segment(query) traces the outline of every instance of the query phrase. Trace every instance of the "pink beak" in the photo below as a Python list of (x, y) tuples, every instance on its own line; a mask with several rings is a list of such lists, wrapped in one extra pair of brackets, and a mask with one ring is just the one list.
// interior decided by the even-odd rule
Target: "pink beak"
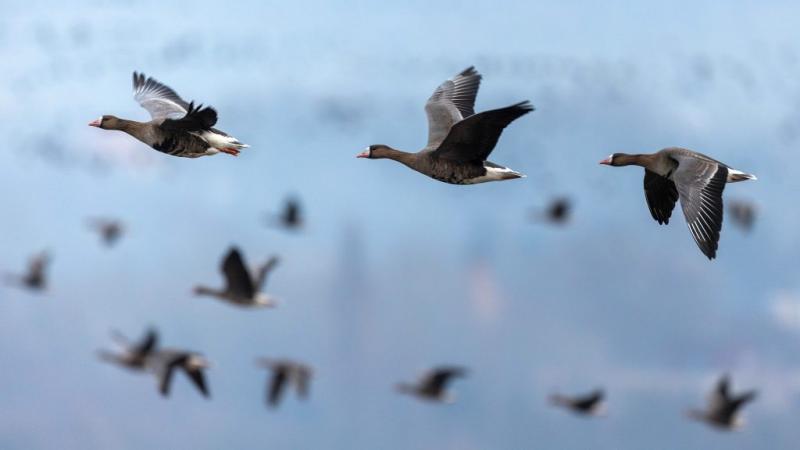
[(369, 158), (370, 156), (370, 151), (368, 150), (366, 150), (355, 156), (358, 158)]
[(611, 165), (612, 160), (611, 156), (600, 161), (599, 164), (604, 165)]
[(101, 119), (97, 119), (93, 121), (88, 123), (89, 126), (98, 127), (102, 126), (101, 125)]

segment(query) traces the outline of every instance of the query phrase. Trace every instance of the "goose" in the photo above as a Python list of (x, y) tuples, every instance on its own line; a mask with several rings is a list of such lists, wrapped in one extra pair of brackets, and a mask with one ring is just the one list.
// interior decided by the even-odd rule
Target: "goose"
[(533, 215), (534, 220), (541, 220), (556, 225), (563, 225), (569, 221), (572, 205), (571, 201), (565, 197), (558, 197), (551, 200), (551, 201), (544, 211), (536, 211)]
[(754, 390), (747, 391), (738, 395), (733, 395), (730, 391), (730, 380), (727, 374), (721, 377), (708, 399), (708, 403), (705, 410), (691, 409), (686, 414), (691, 418), (700, 421), (721, 430), (734, 430), (739, 429), (744, 425), (744, 421), (740, 416), (739, 411), (748, 403), (752, 401), (756, 398), (757, 392)]
[(156, 150), (168, 155), (191, 158), (212, 155), (222, 152), (234, 156), (239, 156), (240, 149), (250, 147), (231, 136), (213, 127), (217, 121), (217, 111), (209, 106), (196, 105), (192, 102), (187, 103), (171, 88), (150, 77), (134, 72), (133, 77), (134, 99), (150, 113), (152, 121), (140, 122), (118, 118), (112, 115), (104, 115), (88, 124), (97, 128), (123, 131)]
[(604, 412), (604, 401), (605, 395), (603, 389), (597, 389), (586, 394), (577, 396), (567, 396), (559, 394), (554, 394), (549, 397), (550, 402), (554, 405), (565, 408), (577, 414), (588, 416), (601, 416)]
[(153, 329), (149, 329), (140, 341), (136, 343), (131, 343), (120, 333), (116, 331), (112, 332), (112, 338), (123, 347), (123, 353), (114, 353), (104, 350), (100, 350), (98, 354), (101, 360), (119, 365), (126, 368), (136, 370), (145, 370), (147, 366), (148, 357), (154, 353), (158, 344), (158, 337), (157, 332)]
[(209, 367), (209, 363), (202, 355), (190, 351), (167, 348), (153, 352), (146, 360), (147, 367), (157, 377), (159, 385), (159, 391), (162, 396), (168, 396), (170, 390), (172, 378), (176, 370), (180, 370), (186, 375), (199, 391), (206, 399), (210, 395), (203, 370)]
[(401, 383), (396, 385), (397, 391), (403, 393), (416, 396), (421, 399), (436, 402), (451, 403), (455, 401), (455, 396), (447, 391), (447, 386), (453, 379), (458, 378), (465, 377), (467, 373), (466, 368), (451, 366), (441, 366), (433, 369), (422, 375), (415, 384)]
[(288, 387), (289, 382), (293, 384), (299, 397), (305, 399), (308, 395), (310, 380), (313, 374), (313, 370), (307, 365), (289, 360), (284, 359), (276, 360), (264, 358), (257, 359), (257, 365), (272, 371), (272, 376), (268, 383), (267, 388), (266, 401), (267, 405), (273, 408), (277, 407), (282, 397), (283, 393)]
[(737, 200), (730, 203), (728, 207), (728, 210), (734, 223), (746, 232), (751, 231), (756, 219), (757, 208), (753, 203), (742, 200)]
[(17, 285), (33, 291), (44, 291), (47, 286), (47, 271), (51, 258), (48, 252), (43, 251), (30, 258), (26, 273), (22, 274), (6, 274), (5, 278), (8, 283)]
[(414, 170), (442, 182), (461, 185), (513, 179), (524, 177), (521, 173), (487, 160), (497, 143), (504, 128), (516, 119), (534, 110), (528, 100), (507, 107), (474, 114), (474, 103), (482, 77), (473, 67), (469, 67), (437, 88), (427, 102), (425, 108), (429, 123), (428, 144), (418, 153), (404, 152), (383, 144), (371, 145), (356, 157), (372, 159), (391, 159), (401, 163)]
[(223, 260), (221, 268), (226, 280), (226, 286), (222, 290), (201, 286), (195, 287), (194, 291), (196, 295), (211, 296), (238, 306), (274, 307), (277, 303), (276, 299), (261, 291), (269, 274), (277, 264), (279, 260), (274, 256), (259, 268), (254, 277), (246, 267), (240, 252), (237, 247), (232, 247)]
[(107, 247), (113, 246), (120, 238), (124, 232), (125, 228), (121, 221), (112, 219), (94, 218), (88, 221), (88, 226), (99, 234), (102, 241)]
[(636, 165), (645, 168), (644, 188), (647, 205), (653, 218), (660, 224), (668, 224), (676, 201), (680, 199), (682, 210), (693, 238), (704, 255), (710, 260), (715, 258), (723, 219), (723, 209), (722, 194), (726, 183), (730, 183), (757, 179), (754, 175), (741, 172), (703, 154), (683, 148), (673, 147), (664, 149), (652, 154), (636, 154), (614, 153), (599, 163), (611, 166), (621, 166)]
[(283, 211), (279, 214), (274, 214), (268, 218), (268, 223), (272, 225), (276, 225), (288, 230), (296, 230), (302, 227), (303, 223), (303, 216), (299, 200), (295, 198), (289, 198), (285, 201)]

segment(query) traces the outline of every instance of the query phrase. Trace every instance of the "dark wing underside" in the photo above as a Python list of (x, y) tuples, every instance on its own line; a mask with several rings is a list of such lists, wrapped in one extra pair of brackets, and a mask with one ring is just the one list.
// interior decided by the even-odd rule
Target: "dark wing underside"
[(268, 404), (273, 407), (277, 406), (280, 401), (283, 391), (287, 381), (287, 371), (279, 367), (275, 367), (268, 392), (267, 401)]
[(668, 224), (673, 210), (679, 196), (675, 183), (667, 178), (645, 169), (644, 188), (647, 204), (653, 218), (660, 224)]
[(241, 255), (238, 249), (232, 248), (223, 261), (222, 270), (225, 276), (227, 285), (226, 290), (239, 296), (247, 298), (252, 298), (256, 291), (252, 278), (248, 270), (245, 266)]
[(166, 119), (161, 123), (160, 128), (165, 131), (176, 132), (194, 132), (211, 130), (217, 121), (217, 112), (211, 107), (203, 107), (201, 104), (195, 107), (193, 103), (190, 103), (188, 110), (185, 116), (179, 119)]

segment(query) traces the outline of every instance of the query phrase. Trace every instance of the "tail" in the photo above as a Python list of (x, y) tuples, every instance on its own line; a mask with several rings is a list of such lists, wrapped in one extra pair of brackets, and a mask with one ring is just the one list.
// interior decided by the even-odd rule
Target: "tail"
[(729, 169), (728, 174), (727, 182), (731, 183), (736, 182), (750, 180), (757, 180), (757, 177), (754, 175), (746, 173), (733, 169)]

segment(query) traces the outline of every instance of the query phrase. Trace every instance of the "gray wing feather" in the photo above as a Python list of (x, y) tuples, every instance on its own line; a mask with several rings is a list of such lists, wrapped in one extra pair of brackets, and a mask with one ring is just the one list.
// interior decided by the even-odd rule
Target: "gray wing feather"
[(705, 160), (675, 155), (678, 165), (672, 176), (678, 191), (683, 212), (691, 233), (696, 243), (703, 253), (710, 259), (715, 258), (723, 219), (723, 209), (722, 194), (727, 180), (728, 170), (726, 166)]
[(185, 116), (188, 110), (189, 104), (185, 101), (171, 88), (150, 77), (145, 78), (146, 75), (133, 72), (133, 82), (134, 98), (142, 107), (148, 111), (153, 119), (162, 119), (166, 118), (175, 119), (179, 119)]
[(473, 67), (469, 67), (453, 78), (446, 81), (437, 88), (428, 100), (425, 107), (429, 124), (429, 137), (426, 149), (432, 150), (438, 147), (445, 138), (454, 124), (474, 114), (474, 104), (482, 76)]

